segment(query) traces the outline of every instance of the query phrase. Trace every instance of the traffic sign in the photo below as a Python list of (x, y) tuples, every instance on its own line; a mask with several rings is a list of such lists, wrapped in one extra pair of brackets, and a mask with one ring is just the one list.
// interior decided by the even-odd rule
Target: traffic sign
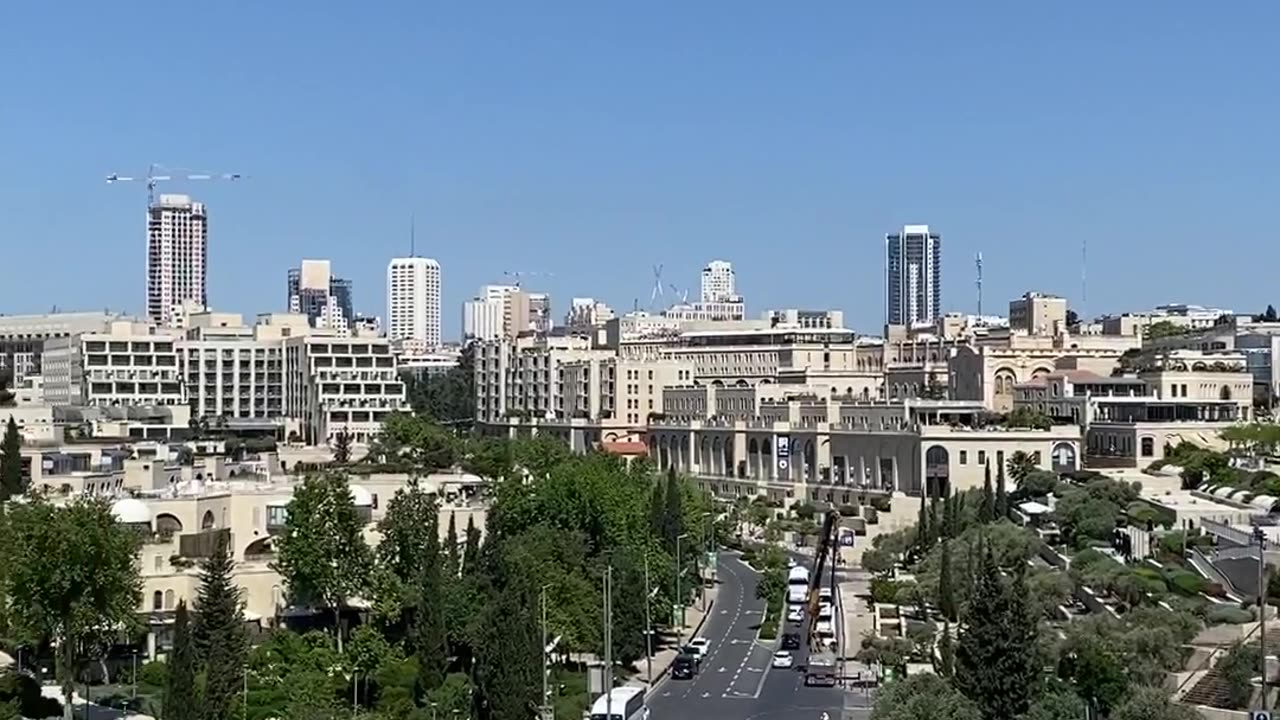
[(1267, 710), (1252, 710), (1250, 713), (1250, 720), (1272, 720), (1272, 713)]

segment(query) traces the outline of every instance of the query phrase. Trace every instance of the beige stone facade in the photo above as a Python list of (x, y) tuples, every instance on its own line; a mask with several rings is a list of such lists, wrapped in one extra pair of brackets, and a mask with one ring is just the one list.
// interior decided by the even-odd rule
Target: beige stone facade
[(1067, 330), (1067, 303), (1066, 298), (1029, 291), (1020, 298), (1010, 301), (1008, 313), (1009, 330), (1020, 331), (1030, 335), (1056, 335)]

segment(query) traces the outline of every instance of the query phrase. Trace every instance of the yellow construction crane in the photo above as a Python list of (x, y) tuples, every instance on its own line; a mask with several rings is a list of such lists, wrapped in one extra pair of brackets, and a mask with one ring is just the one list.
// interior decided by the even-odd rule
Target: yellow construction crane
[(146, 175), (137, 177), (131, 176), (124, 176), (114, 173), (107, 175), (106, 179), (108, 184), (113, 184), (119, 182), (145, 182), (147, 189), (149, 207), (154, 206), (156, 199), (156, 188), (159, 182), (178, 180), (221, 180), (238, 181), (246, 177), (239, 173), (223, 173), (219, 174), (201, 173), (182, 174), (175, 170), (166, 168), (157, 164), (151, 164)]

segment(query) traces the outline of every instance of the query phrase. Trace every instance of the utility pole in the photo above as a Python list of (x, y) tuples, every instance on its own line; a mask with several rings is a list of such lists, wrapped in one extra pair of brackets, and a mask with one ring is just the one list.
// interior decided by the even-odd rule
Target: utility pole
[(540, 706), (542, 713), (543, 720), (549, 720), (552, 715), (548, 701), (549, 695), (549, 670), (548, 659), (549, 655), (548, 632), (548, 611), (547, 586), (543, 584), (540, 595), (540, 607), (542, 634), (542, 694)]
[(1266, 535), (1261, 527), (1254, 527), (1254, 537), (1258, 544), (1258, 600), (1259, 622), (1260, 662), (1261, 667), (1260, 680), (1262, 710), (1266, 710), (1269, 706), (1267, 674), (1266, 634), (1265, 625), (1266, 621), (1267, 591), (1265, 565), (1265, 555)]
[(650, 691), (653, 686), (653, 679), (652, 666), (653, 650), (652, 641), (653, 635), (651, 613), (651, 606), (652, 596), (650, 586), (650, 567), (648, 554), (646, 550), (644, 566), (645, 598), (645, 624), (646, 646), (646, 670), (647, 686)]
[(683, 570), (683, 566), (681, 550), (681, 541), (689, 536), (686, 532), (676, 536), (675, 545), (676, 550), (675, 565), (675, 600), (679, 606), (679, 628), (678, 637), (682, 636), (683, 630), (685, 626), (685, 607), (681, 593), (681, 577)]
[(613, 677), (612, 654), (612, 567), (611, 563), (607, 566), (604, 578), (603, 621), (605, 666), (604, 671), (605, 676), (604, 691), (606, 695), (606, 720), (612, 720), (612, 699)]

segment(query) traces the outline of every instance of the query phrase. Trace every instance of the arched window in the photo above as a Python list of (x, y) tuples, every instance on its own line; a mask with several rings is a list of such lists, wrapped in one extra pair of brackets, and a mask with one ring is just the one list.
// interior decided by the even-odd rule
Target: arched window
[(171, 589), (165, 591), (164, 596), (164, 603), (165, 609), (174, 609), (174, 593)]
[(158, 611), (163, 609), (163, 593), (158, 590), (153, 593), (152, 606), (153, 611)]
[(1140, 441), (1141, 445), (1141, 453), (1142, 457), (1152, 457), (1154, 454), (1154, 439), (1151, 437), (1142, 437)]
[(213, 529), (216, 523), (215, 516), (211, 510), (207, 510), (202, 517), (201, 528), (203, 530)]

